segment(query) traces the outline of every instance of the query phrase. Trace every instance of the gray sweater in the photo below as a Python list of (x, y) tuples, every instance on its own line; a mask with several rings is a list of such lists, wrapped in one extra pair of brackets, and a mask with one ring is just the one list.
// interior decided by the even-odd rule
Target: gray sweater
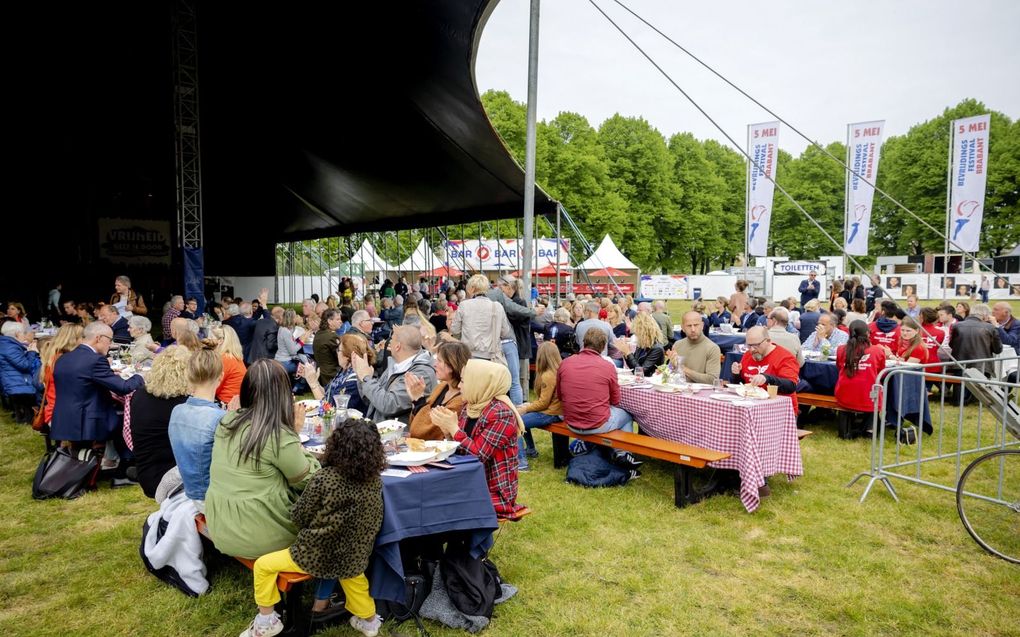
[(301, 353), (301, 347), (294, 338), (292, 328), (286, 328), (281, 326), (278, 331), (277, 336), (277, 351), (275, 356), (275, 360), (283, 362), (291, 361)]

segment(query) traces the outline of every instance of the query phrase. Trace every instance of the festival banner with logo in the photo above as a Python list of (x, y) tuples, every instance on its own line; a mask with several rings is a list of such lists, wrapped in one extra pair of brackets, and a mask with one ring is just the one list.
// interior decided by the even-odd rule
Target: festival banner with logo
[(171, 261), (171, 240), (169, 221), (108, 218), (100, 218), (98, 222), (99, 240), (99, 256), (112, 263), (121, 264), (162, 264), (169, 265)]
[(951, 248), (969, 252), (978, 252), (984, 204), (987, 169), (990, 115), (986, 114), (978, 116), (955, 120), (952, 125), (952, 172), (950, 176), (951, 188), (949, 214), (950, 219), (949, 232)]
[(643, 275), (641, 277), (641, 285), (640, 290), (643, 297), (655, 299), (687, 299), (689, 295), (689, 284), (688, 277), (684, 275)]
[(877, 175), (885, 120), (848, 124), (847, 163), (853, 172), (847, 171), (848, 185), (847, 189), (844, 233), (846, 253), (852, 255), (867, 255), (871, 216), (874, 194), (874, 185)]
[(768, 241), (774, 192), (774, 182), (778, 157), (779, 121), (748, 125), (748, 153), (753, 161), (748, 162), (748, 170), (746, 234), (749, 255), (758, 256), (768, 256)]
[[(523, 241), (516, 239), (484, 240), (451, 240), (446, 243), (446, 257), (450, 266), (469, 271), (483, 271), (516, 270), (521, 266), (523, 258)], [(538, 265), (538, 269), (559, 263), (561, 268), (565, 269), (570, 267), (569, 240), (564, 238), (561, 243), (554, 239), (535, 239), (533, 253)]]

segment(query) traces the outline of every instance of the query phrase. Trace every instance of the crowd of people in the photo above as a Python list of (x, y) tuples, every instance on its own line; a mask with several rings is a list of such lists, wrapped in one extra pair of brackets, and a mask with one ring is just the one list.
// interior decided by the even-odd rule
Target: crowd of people
[[(254, 300), (222, 298), (214, 305), (177, 295), (168, 298), (153, 335), (154, 314), (126, 277), (117, 277), (109, 303), (78, 303), (60, 298), (59, 287), (48, 297), (56, 330), (39, 346), (21, 303), (8, 302), (0, 340), (0, 380), (17, 422), (31, 423), (61, 445), (102, 455), (102, 465), (158, 500), (178, 486), (207, 519), (210, 536), (221, 552), (255, 559), (255, 598), (260, 612), (244, 635), (264, 637), (281, 631), (274, 574), (283, 571), (307, 572), (321, 579), (312, 612), (328, 615), (336, 583), (343, 587), (353, 626), (367, 636), (376, 634), (379, 625), (364, 573), (382, 514), (380, 471), (385, 464), (378, 434), (367, 420), (351, 419), (333, 433), (320, 462), (303, 447), (297, 435), (305, 416), (293, 397), (306, 392), (325, 402), (341, 397), (370, 421), (397, 419), (407, 423), (413, 438), (453, 440), (482, 463), (496, 515), (510, 517), (519, 511), (518, 478), (538, 453), (530, 430), (561, 421), (578, 435), (633, 430), (632, 417), (620, 407), (619, 368), (647, 377), (665, 368), (693, 382), (713, 384), (721, 375), (721, 349), (709, 336), (712, 329), (746, 332), (746, 351), (730, 372), (749, 385), (773, 385), (796, 401), (800, 368), (813, 353), (835, 356), (839, 368), (836, 401), (848, 410), (871, 411), (867, 390), (889, 359), (920, 363), (991, 357), (1007, 345), (1019, 349), (1020, 326), (1007, 303), (922, 307), (911, 297), (904, 308), (885, 298), (877, 282), (866, 290), (857, 278), (835, 282), (827, 303), (820, 302), (821, 284), (813, 273), (800, 285), (800, 297), (772, 301), (748, 295), (748, 283), (740, 280), (732, 297), (696, 303), (680, 317), (678, 334), (663, 302), (569, 294), (559, 308), (527, 290), (510, 274), (492, 280), (480, 274), (440, 286), (383, 283), (377, 291), (359, 293), (349, 279), (323, 301), (313, 295), (295, 309), (269, 303), (266, 289)], [(147, 374), (122, 378), (109, 365), (112, 348), (124, 363), (148, 368)], [(638, 477), (641, 461), (619, 451), (610, 460)]]

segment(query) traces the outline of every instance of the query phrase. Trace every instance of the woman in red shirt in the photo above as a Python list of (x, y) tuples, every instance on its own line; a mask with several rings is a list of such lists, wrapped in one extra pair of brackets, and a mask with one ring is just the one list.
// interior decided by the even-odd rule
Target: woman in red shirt
[[(923, 338), (920, 326), (914, 319), (908, 316), (902, 320), (899, 330), (899, 338), (897, 342), (895, 355), (889, 357), (903, 362), (922, 364), (928, 363), (928, 350)], [(892, 354), (891, 350), (887, 351)]]
[[(938, 312), (933, 308), (922, 308), (920, 313), (921, 325), (921, 335), (927, 350), (927, 363), (934, 363), (940, 361), (938, 351), (947, 339), (947, 335), (939, 323), (938, 318)], [(937, 368), (931, 368), (930, 373), (942, 373), (942, 367)]]
[[(835, 388), (835, 397), (839, 407), (855, 412), (871, 414), (876, 410), (871, 397), (871, 391), (879, 374), (885, 369), (886, 353), (884, 347), (871, 344), (868, 325), (864, 321), (856, 320), (850, 324), (850, 336), (847, 344), (839, 346), (836, 353), (839, 376)], [(848, 430), (848, 435), (852, 435), (853, 427)]]

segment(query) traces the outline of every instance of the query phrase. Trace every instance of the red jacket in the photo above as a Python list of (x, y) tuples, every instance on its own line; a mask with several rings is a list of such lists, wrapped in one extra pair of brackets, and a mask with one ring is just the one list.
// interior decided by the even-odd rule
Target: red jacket
[(898, 326), (893, 330), (886, 332), (880, 330), (877, 321), (869, 324), (870, 338), (870, 342), (874, 345), (884, 345), (895, 351), (899, 338), (900, 330)]
[(741, 378), (746, 384), (754, 375), (763, 374), (768, 380), (768, 384), (778, 384), (780, 393), (790, 395), (793, 403), (794, 414), (797, 414), (798, 406), (796, 388), (799, 378), (800, 367), (795, 357), (783, 347), (775, 346), (771, 352), (759, 361), (753, 358), (752, 352), (745, 352), (741, 360)]
[(565, 423), (576, 429), (594, 429), (606, 423), (609, 418), (611, 405), (618, 405), (620, 401), (620, 390), (615, 366), (602, 358), (600, 354), (591, 350), (585, 349), (579, 353), (564, 359), (557, 373), (557, 386), (556, 391), (563, 405), (563, 418)]
[(847, 376), (845, 368), (846, 356), (846, 345), (840, 345), (837, 349), (837, 366), (839, 373), (835, 389), (835, 397), (839, 406), (854, 411), (870, 413), (874, 411), (874, 405), (870, 396), (871, 390), (880, 372), (885, 369), (886, 361), (884, 349), (877, 345), (872, 345), (868, 347), (859, 362), (857, 371), (853, 377)]
[[(924, 340), (928, 353), (927, 363), (934, 363), (939, 361), (938, 350), (947, 338), (946, 332), (937, 324), (926, 324), (922, 326), (921, 336)], [(930, 368), (929, 373), (942, 373), (942, 367), (937, 368)]]

